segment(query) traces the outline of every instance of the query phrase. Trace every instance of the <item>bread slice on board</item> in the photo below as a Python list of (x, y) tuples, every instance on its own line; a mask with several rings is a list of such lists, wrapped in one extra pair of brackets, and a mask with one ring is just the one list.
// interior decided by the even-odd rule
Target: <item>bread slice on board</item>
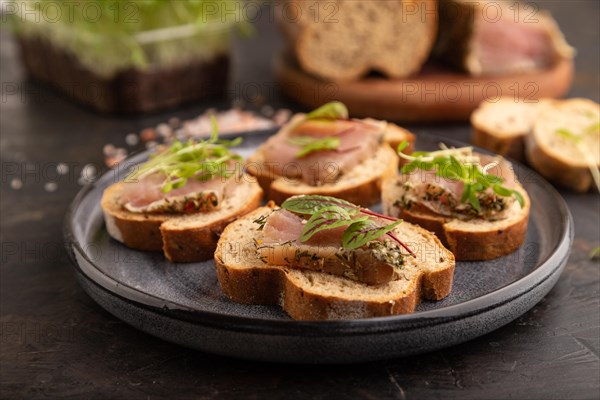
[(279, 266), (266, 264), (257, 256), (256, 243), (261, 239), (261, 232), (253, 221), (269, 214), (275, 206), (271, 203), (254, 211), (230, 224), (222, 234), (215, 252), (215, 264), (220, 285), (226, 296), (239, 303), (252, 304), (280, 305), (293, 318), (299, 320), (318, 320), (351, 319), (386, 316), (413, 312), (421, 299), (441, 300), (451, 292), (454, 269), (454, 257), (433, 234), (419, 227), (406, 223), (400, 224), (395, 231), (396, 235), (404, 240), (417, 255), (417, 259), (407, 256), (402, 278), (383, 285), (369, 285), (326, 273), (306, 270), (294, 270)]
[(525, 160), (524, 138), (531, 132), (535, 118), (538, 102), (531, 103), (512, 97), (503, 97), (496, 101), (485, 101), (474, 111), (470, 118), (472, 129), (472, 144), (491, 151), (505, 157), (509, 157), (522, 162)]
[(394, 150), (402, 141), (406, 141), (410, 144), (403, 152), (410, 153), (414, 150), (415, 135), (408, 131), (394, 124), (388, 123), (384, 135), (384, 141), (373, 158), (367, 160), (355, 166), (352, 170), (345, 174), (336, 182), (316, 186), (310, 185), (299, 180), (276, 175), (267, 165), (269, 161), (264, 158), (262, 146), (245, 161), (249, 173), (255, 176), (265, 193), (266, 198), (280, 204), (286, 199), (294, 195), (307, 194), (319, 194), (337, 197), (359, 205), (367, 207), (379, 201), (382, 179), (395, 175), (400, 161)]
[(437, 0), (419, 0), (415, 1), (399, 0), (374, 1), (370, 0), (335, 1), (319, 0), (315, 1), (287, 0), (279, 3), (279, 7), (276, 11), (279, 25), (300, 65), (305, 71), (327, 80), (338, 82), (357, 80), (373, 69), (391, 78), (402, 78), (418, 72), (429, 55), (437, 34)]
[(131, 248), (146, 251), (163, 251), (166, 257), (173, 262), (194, 262), (207, 260), (212, 257), (220, 234), (228, 223), (258, 207), (262, 199), (262, 190), (253, 177), (243, 175), (236, 184), (232, 186), (233, 190), (227, 196), (219, 209), (210, 212), (185, 215), (169, 214), (151, 214), (135, 213), (124, 209), (120, 201), (121, 193), (125, 183), (121, 182), (114, 184), (105, 190), (101, 202), (107, 230), (110, 236)]
[(510, 213), (507, 218), (495, 221), (488, 221), (479, 219), (465, 220), (439, 215), (421, 208), (412, 207), (408, 209), (402, 207), (399, 201), (403, 194), (403, 185), (407, 178), (405, 174), (385, 181), (382, 190), (382, 198), (383, 210), (385, 214), (416, 224), (436, 234), (441, 241), (454, 255), (457, 260), (488, 260), (512, 253), (525, 242), (531, 204), (530, 200), (524, 188), (519, 184), (511, 171), (504, 167), (502, 176), (506, 179), (514, 179), (514, 189), (519, 191), (524, 199), (524, 206), (520, 207), (519, 202), (514, 202), (509, 210)]
[(540, 106), (531, 134), (526, 139), (526, 153), (527, 161), (544, 177), (562, 186), (578, 192), (585, 192), (594, 187), (594, 182), (590, 167), (600, 168), (600, 105), (590, 100), (584, 99), (570, 99), (547, 101)]

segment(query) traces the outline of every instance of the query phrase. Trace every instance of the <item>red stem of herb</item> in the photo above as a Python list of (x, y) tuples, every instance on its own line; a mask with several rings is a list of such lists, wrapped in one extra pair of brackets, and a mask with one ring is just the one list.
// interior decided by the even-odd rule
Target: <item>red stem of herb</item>
[(364, 214), (365, 214), (378, 217), (384, 219), (392, 221), (398, 221), (398, 219), (392, 217), (377, 213), (367, 209), (361, 208), (360, 207), (360, 212)]
[[(372, 211), (367, 209), (361, 208), (360, 211), (361, 213), (373, 216), (392, 221), (398, 221), (398, 219), (381, 214)], [(401, 241), (392, 233), (388, 231), (387, 235), (389, 236), (397, 242), (415, 258), (417, 258), (414, 252), (413, 252)]]
[(396, 241), (415, 258), (417, 258), (417, 257), (414, 252), (413, 252), (403, 243), (391, 232), (389, 232), (386, 234)]

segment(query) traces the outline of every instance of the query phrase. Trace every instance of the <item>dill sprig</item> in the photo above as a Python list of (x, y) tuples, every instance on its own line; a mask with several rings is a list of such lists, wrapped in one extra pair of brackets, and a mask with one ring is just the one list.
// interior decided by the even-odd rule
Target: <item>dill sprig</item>
[(449, 148), (442, 144), (442, 150), (430, 152), (415, 152), (411, 155), (407, 155), (401, 152), (408, 146), (408, 141), (403, 141), (398, 147), (397, 151), (400, 157), (409, 162), (402, 167), (402, 173), (410, 173), (417, 169), (429, 171), (434, 170), (436, 175), (445, 179), (464, 182), (464, 190), (460, 202), (469, 204), (477, 211), (482, 210), (477, 194), (482, 193), (490, 188), (498, 195), (504, 197), (514, 197), (523, 208), (524, 199), (521, 193), (503, 186), (504, 178), (495, 175), (486, 173), (482, 168), (478, 157), (473, 155), (473, 147)]
[(126, 180), (132, 182), (140, 180), (151, 175), (158, 174), (164, 177), (161, 189), (163, 193), (167, 193), (174, 189), (183, 187), (189, 179), (196, 179), (202, 181), (207, 181), (217, 177), (223, 177), (228, 178), (236, 173), (236, 169), (231, 170), (227, 167), (229, 162), (242, 160), (242, 157), (231, 152), (229, 148), (239, 145), (242, 141), (241, 137), (231, 140), (218, 139), (218, 128), (216, 120), (212, 115), (212, 131), (209, 139), (201, 141), (190, 140), (187, 142), (175, 141), (165, 150), (152, 156), (149, 160), (131, 173)]

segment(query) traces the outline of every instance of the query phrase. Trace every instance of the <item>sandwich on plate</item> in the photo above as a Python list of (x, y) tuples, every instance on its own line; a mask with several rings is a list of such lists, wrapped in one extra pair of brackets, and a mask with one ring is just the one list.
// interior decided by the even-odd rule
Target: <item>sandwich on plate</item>
[(261, 204), (263, 192), (255, 180), (243, 173), (241, 157), (232, 152), (230, 148), (240, 143), (241, 138), (231, 141), (219, 140), (214, 122), (212, 138), (204, 141), (175, 142), (169, 146), (161, 148), (145, 163), (135, 167), (125, 179), (110, 186), (104, 192), (101, 205), (103, 210), (107, 229), (111, 237), (131, 248), (146, 251), (162, 251), (169, 260), (175, 262), (190, 262), (207, 260), (212, 257), (220, 234), (228, 223), (253, 210)]
[(272, 202), (231, 223), (224, 231), (220, 239), (214, 256), (217, 274), (223, 292), (234, 301), (247, 304), (279, 304), (293, 319), (310, 320), (348, 319), (384, 316), (413, 312), (421, 299), (440, 300), (451, 292), (455, 261), (454, 257), (431, 232), (412, 224), (383, 215), (338, 198), (316, 195), (293, 196), (278, 207)]
[(499, 157), (493, 157), (473, 152), (472, 147), (450, 148), (443, 146), (441, 150), (430, 152), (416, 152), (410, 156), (399, 153), (407, 162), (402, 168), (401, 175), (385, 182), (383, 186), (382, 197), (384, 213), (419, 225), (435, 233), (445, 246), (453, 252), (457, 260), (489, 260), (508, 254), (519, 248), (525, 241), (530, 209), (530, 200), (525, 190), (518, 181), (510, 163)]
[(294, 195), (311, 194), (334, 196), (364, 206), (369, 206), (379, 201), (382, 182), (384, 178), (395, 175), (398, 167), (398, 157), (392, 147), (404, 141), (410, 144), (403, 151), (409, 152), (415, 135), (395, 125), (370, 119), (350, 119), (346, 108), (341, 102), (331, 102), (307, 114), (297, 114), (275, 135), (269, 138), (246, 162), (247, 171), (256, 177), (264, 190), (267, 198), (279, 203)]

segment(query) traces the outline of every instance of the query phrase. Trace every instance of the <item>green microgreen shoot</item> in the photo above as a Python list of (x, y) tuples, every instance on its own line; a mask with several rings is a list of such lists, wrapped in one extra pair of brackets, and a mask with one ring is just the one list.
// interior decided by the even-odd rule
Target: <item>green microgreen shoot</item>
[(557, 129), (554, 133), (572, 142), (576, 148), (583, 157), (589, 169), (597, 189), (600, 191), (600, 170), (597, 164), (597, 162), (591, 150), (585, 145), (584, 140), (585, 136), (588, 135), (597, 134), (600, 129), (600, 123), (594, 123), (584, 129), (581, 134), (577, 134), (565, 128)]
[(524, 204), (524, 198), (522, 194), (515, 190), (507, 188), (501, 184), (505, 181), (502, 177), (487, 173), (480, 165), (479, 157), (473, 154), (473, 147), (449, 148), (443, 145), (441, 150), (430, 152), (415, 152), (408, 156), (401, 151), (408, 146), (408, 141), (402, 141), (397, 150), (400, 157), (408, 161), (402, 168), (402, 173), (408, 174), (417, 169), (428, 171), (434, 170), (437, 177), (463, 182), (464, 188), (460, 201), (469, 204), (477, 211), (481, 210), (478, 194), (484, 192), (490, 188), (498, 195), (504, 197), (514, 197), (522, 208)]
[(196, 141), (190, 140), (186, 142), (174, 141), (168, 148), (154, 155), (145, 163), (135, 170), (125, 180), (129, 182), (134, 182), (155, 174), (159, 174), (164, 178), (161, 188), (162, 192), (167, 193), (174, 189), (182, 188), (190, 178), (202, 181), (207, 181), (218, 177), (229, 178), (236, 173), (236, 168), (228, 169), (228, 163), (242, 160), (241, 156), (231, 153), (229, 148), (239, 145), (243, 139), (239, 138), (232, 140), (223, 140), (218, 138), (218, 127), (214, 115), (211, 119), (212, 125), (212, 131), (209, 139), (202, 141)]
[(305, 120), (315, 120), (326, 119), (330, 120), (345, 119), (349, 119), (349, 113), (347, 107), (342, 103), (338, 101), (334, 101), (325, 104), (317, 109), (310, 112), (305, 116)]
[(296, 154), (296, 158), (301, 158), (306, 156), (313, 152), (327, 150), (335, 150), (339, 149), (341, 142), (340, 138), (335, 136), (331, 137), (317, 138), (309, 136), (295, 136), (289, 138), (288, 142), (293, 145), (301, 148), (299, 152)]

